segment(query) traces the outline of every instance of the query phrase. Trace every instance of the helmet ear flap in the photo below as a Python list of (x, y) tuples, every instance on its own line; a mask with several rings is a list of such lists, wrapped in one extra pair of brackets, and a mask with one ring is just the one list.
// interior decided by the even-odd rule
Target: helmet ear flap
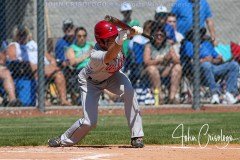
[(98, 39), (97, 41), (99, 45), (102, 45), (100, 46), (104, 45), (104, 40), (102, 39)]
[(102, 39), (98, 38), (97, 41), (98, 45), (103, 49), (106, 49), (106, 44), (104, 39)]

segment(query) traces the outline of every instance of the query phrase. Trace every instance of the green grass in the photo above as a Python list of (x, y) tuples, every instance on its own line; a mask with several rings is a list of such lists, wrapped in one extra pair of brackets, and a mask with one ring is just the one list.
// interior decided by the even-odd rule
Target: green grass
[[(220, 135), (222, 129), (224, 135), (231, 135), (235, 138), (240, 137), (240, 113), (196, 113), (192, 114), (183, 114), (161, 115), (147, 115), (143, 116), (143, 120), (145, 136), (144, 140), (146, 144), (180, 144), (182, 139), (173, 139), (172, 134), (175, 128), (182, 123), (184, 124), (184, 134), (187, 135), (187, 128), (190, 127), (190, 134), (197, 137), (199, 131), (203, 124), (209, 124), (210, 128), (208, 133)], [(78, 117), (39, 117), (37, 118), (0, 118), (0, 146), (41, 145), (47, 145), (47, 139), (60, 135), (78, 119)], [(79, 144), (86, 145), (97, 145), (120, 144), (129, 144), (129, 132), (126, 120), (124, 116), (100, 116), (98, 122), (98, 127), (89, 133)], [(195, 141), (193, 142), (186, 142), (183, 144), (199, 144)], [(239, 139), (231, 143), (240, 144)], [(203, 139), (204, 143), (207, 140), (206, 135)], [(181, 131), (177, 131), (177, 135), (180, 135)]]

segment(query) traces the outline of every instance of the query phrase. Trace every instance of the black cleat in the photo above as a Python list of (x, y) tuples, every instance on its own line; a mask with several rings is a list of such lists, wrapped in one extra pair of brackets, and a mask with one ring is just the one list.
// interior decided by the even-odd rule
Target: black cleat
[(60, 147), (61, 145), (61, 138), (59, 137), (54, 137), (56, 138), (49, 139), (48, 142), (49, 147)]
[(134, 137), (136, 138), (131, 138), (131, 143), (132, 147), (137, 148), (143, 148), (144, 146), (143, 140), (142, 137)]

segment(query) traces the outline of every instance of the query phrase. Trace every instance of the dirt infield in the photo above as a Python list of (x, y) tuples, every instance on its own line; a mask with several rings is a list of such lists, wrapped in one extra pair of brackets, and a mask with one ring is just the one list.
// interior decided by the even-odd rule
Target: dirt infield
[(143, 160), (190, 160), (211, 160), (223, 160), (228, 159), (235, 160), (240, 159), (240, 146), (234, 145), (229, 146), (225, 149), (218, 149), (214, 146), (208, 146), (207, 148), (201, 149), (198, 146), (182, 148), (178, 146), (166, 146), (152, 145), (148, 145), (141, 149), (130, 148), (127, 146), (84, 146), (52, 148), (47, 147), (43, 146), (33, 147), (0, 147), (0, 159), (45, 159), (64, 160), (68, 159), (75, 160), (136, 160), (134, 159)]

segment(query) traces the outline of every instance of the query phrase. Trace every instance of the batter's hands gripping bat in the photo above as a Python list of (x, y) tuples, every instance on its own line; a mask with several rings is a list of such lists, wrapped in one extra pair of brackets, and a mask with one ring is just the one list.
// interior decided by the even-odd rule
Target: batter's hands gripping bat
[[(109, 22), (117, 26), (118, 27), (122, 28), (123, 29), (135, 31), (135, 30), (123, 22), (116, 18), (109, 15), (106, 15), (104, 19)], [(154, 39), (154, 37), (152, 36), (150, 36), (146, 34), (142, 33), (141, 35), (147, 38), (151, 41), (155, 40)]]

